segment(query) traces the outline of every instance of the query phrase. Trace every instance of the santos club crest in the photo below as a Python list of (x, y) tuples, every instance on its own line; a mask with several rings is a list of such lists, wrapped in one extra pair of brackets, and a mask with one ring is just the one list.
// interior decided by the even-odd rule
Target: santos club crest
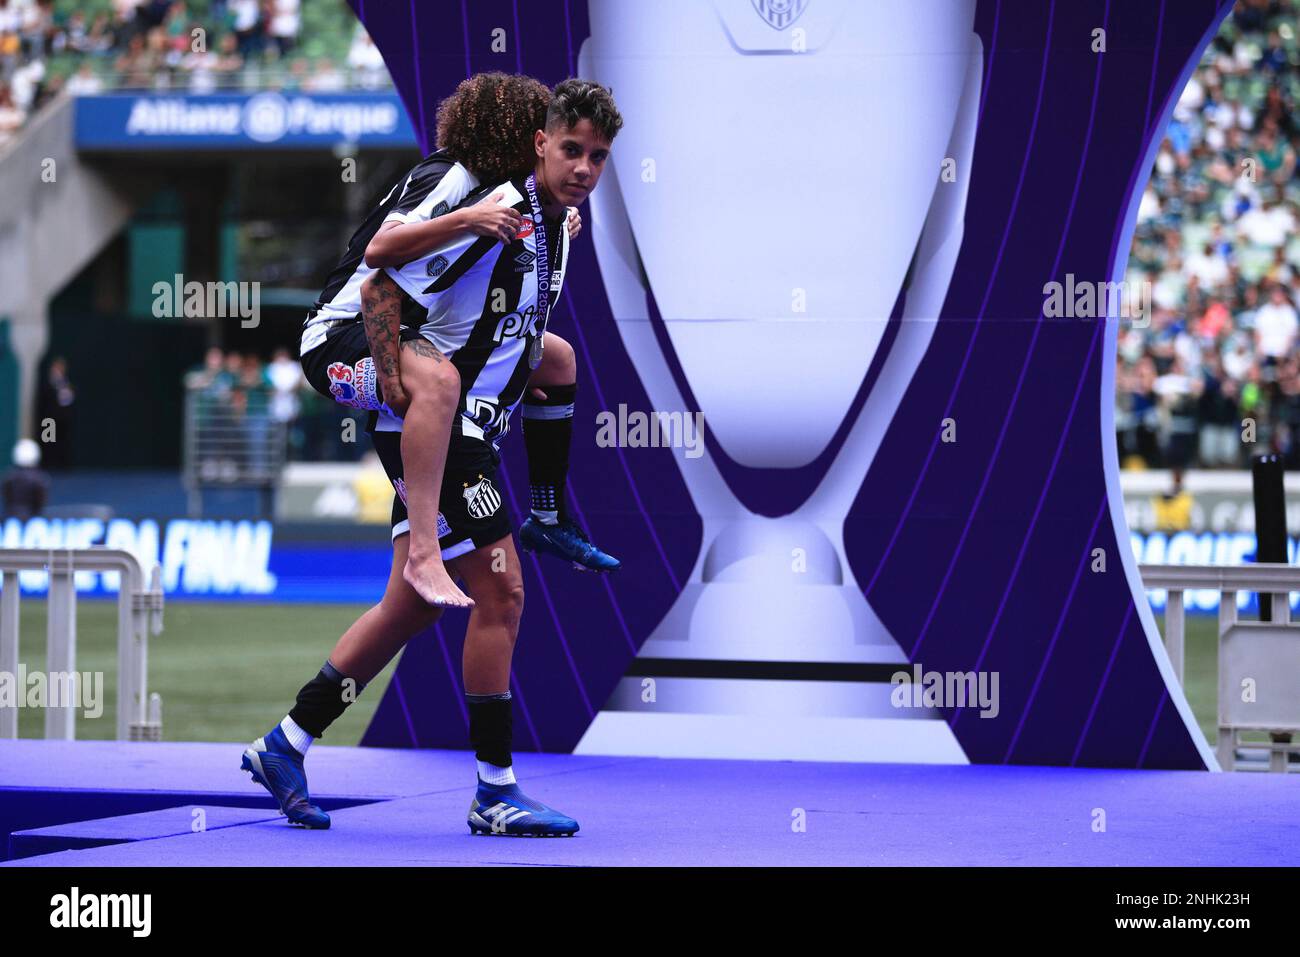
[(481, 519), (492, 516), (501, 505), (501, 497), (489, 479), (479, 475), (479, 482), (471, 487), (467, 482), (463, 492), (469, 514), (474, 518)]
[(808, 0), (752, 0), (755, 8), (759, 15), (774, 29), (782, 30), (791, 25), (802, 13), (806, 7)]

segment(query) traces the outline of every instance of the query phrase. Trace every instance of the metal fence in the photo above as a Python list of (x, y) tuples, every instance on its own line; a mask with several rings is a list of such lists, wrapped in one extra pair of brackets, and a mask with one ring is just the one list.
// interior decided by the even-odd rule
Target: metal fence
[[(1185, 627), (1185, 591), (1205, 588), (1219, 592), (1217, 741), (1217, 756), (1222, 770), (1236, 770), (1236, 751), (1266, 750), (1272, 771), (1287, 771), (1289, 753), (1300, 751), (1292, 736), (1300, 731), (1300, 625), (1290, 620), (1289, 593), (1300, 591), (1300, 566), (1275, 563), (1257, 563), (1235, 566), (1139, 565), (1145, 589), (1167, 589), (1168, 595), (1165, 616), (1165, 645), (1177, 679), (1183, 684)], [(1272, 595), (1273, 621), (1239, 621), (1237, 617), (1237, 592), (1253, 592)], [(1270, 731), (1270, 743), (1240, 741), (1241, 731)]]
[(189, 513), (195, 517), (202, 515), (204, 489), (241, 487), (258, 489), (262, 494), (262, 515), (273, 515), (274, 493), (288, 454), (288, 421), (273, 414), (271, 389), (216, 389), (208, 387), (187, 387), (185, 404), (182, 478), (189, 496)]
[[(80, 678), (76, 668), (76, 573), (81, 571), (114, 572), (120, 574), (118, 598), (118, 682), (116, 733), (118, 740), (161, 740), (161, 698), (147, 692), (148, 636), (161, 634), (163, 606), (160, 567), (152, 567), (148, 588), (138, 559), (126, 551), (95, 546), (84, 549), (0, 549), (0, 671), (12, 676), (18, 674), (20, 622), (20, 573), (48, 571), (46, 682), (50, 685), (60, 680), (67, 689)], [(66, 695), (45, 707), (45, 738), (74, 740), (77, 702)], [(17, 737), (18, 709), (0, 707), (0, 739)]]

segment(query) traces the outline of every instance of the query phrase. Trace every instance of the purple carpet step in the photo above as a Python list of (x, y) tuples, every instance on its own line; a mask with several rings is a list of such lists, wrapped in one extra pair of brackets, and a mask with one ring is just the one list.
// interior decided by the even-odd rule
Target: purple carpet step
[(164, 809), (77, 822), (14, 832), (9, 838), (9, 856), (11, 860), (68, 850), (75, 850), (199, 833), (248, 824), (274, 820), (281, 815), (273, 808), (249, 808), (190, 804)]

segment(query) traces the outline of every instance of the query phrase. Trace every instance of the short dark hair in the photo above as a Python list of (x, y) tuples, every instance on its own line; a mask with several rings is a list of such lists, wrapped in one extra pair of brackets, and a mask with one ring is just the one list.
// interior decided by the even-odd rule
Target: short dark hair
[(563, 81), (555, 87), (546, 116), (545, 130), (549, 131), (561, 126), (572, 129), (583, 119), (589, 120), (597, 132), (608, 142), (612, 142), (623, 124), (623, 120), (614, 102), (611, 91), (596, 82), (571, 77)]

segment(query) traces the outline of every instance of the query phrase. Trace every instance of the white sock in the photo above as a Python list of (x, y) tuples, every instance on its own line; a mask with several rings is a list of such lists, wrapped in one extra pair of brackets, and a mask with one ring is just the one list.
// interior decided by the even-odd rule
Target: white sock
[(484, 782), (493, 785), (507, 785), (516, 783), (512, 767), (500, 767), (490, 763), (479, 760), (477, 762), (478, 775)]
[(280, 723), (280, 727), (289, 742), (300, 754), (305, 755), (314, 739), (311, 735), (300, 727), (290, 716), (286, 715)]
[(558, 524), (558, 510), (542, 510), (534, 508), (530, 511), (533, 517), (542, 524), (554, 526)]

